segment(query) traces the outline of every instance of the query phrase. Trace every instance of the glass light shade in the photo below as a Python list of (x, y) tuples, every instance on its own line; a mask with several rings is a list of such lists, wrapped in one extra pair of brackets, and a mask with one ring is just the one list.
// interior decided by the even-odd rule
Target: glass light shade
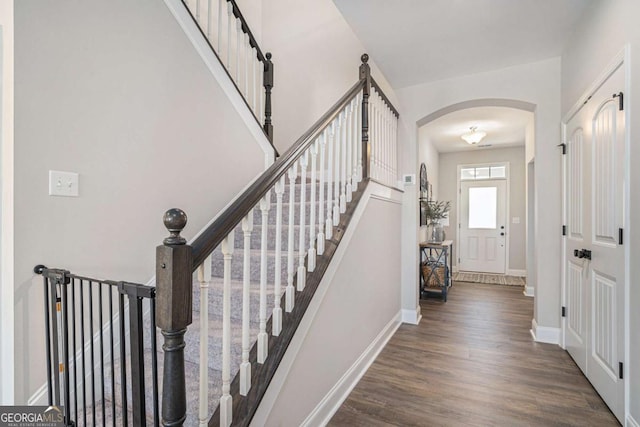
[(462, 135), (461, 138), (467, 142), (467, 143), (472, 145), (477, 144), (486, 136), (486, 132), (481, 131), (477, 131), (477, 127), (472, 127), (468, 133)]

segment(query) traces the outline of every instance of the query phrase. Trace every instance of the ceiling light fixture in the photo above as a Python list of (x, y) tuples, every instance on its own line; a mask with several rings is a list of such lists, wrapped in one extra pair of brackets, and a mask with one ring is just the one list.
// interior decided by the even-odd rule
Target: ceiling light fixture
[(473, 145), (477, 144), (486, 136), (486, 132), (482, 131), (478, 131), (476, 126), (472, 126), (471, 128), (470, 126), (470, 132), (464, 134), (460, 137), (464, 140), (469, 144)]

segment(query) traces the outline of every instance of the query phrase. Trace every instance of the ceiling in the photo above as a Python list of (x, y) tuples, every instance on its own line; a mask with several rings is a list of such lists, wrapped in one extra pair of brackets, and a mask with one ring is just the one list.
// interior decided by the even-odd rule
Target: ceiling
[(599, 0), (349, 0), (334, 0), (335, 4), (364, 45), (367, 51), (395, 89), (432, 81), (528, 63), (559, 56), (571, 33), (573, 27), (581, 17), (585, 9)]
[[(503, 148), (517, 146), (524, 146), (526, 125), (533, 119), (533, 113), (518, 109), (502, 107), (476, 107), (453, 112), (434, 120), (420, 129), (420, 141), (428, 137), (439, 153), (473, 150)], [(488, 135), (476, 146), (471, 146), (461, 139), (461, 135), (469, 131), (470, 126), (477, 126), (479, 130), (485, 131)]]
[[(572, 29), (588, 7), (601, 0), (333, 0), (338, 8), (394, 89), (398, 89), (424, 83), (533, 62), (559, 56), (572, 33)], [(421, 140), (425, 135), (441, 153), (454, 151), (477, 150), (489, 145), (493, 148), (524, 145), (525, 127), (534, 115), (526, 111), (501, 107), (482, 107), (465, 109), (445, 115), (420, 128)], [(472, 126), (487, 132), (487, 137), (477, 146), (470, 146), (459, 137)]]

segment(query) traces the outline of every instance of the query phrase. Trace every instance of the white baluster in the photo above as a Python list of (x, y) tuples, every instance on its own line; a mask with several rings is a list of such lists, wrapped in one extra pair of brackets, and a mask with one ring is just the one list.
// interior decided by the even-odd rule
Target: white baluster
[(333, 204), (332, 197), (333, 191), (332, 186), (334, 177), (333, 174), (333, 166), (334, 160), (333, 151), (335, 143), (335, 129), (336, 119), (328, 126), (328, 133), (329, 139), (327, 140), (328, 150), (327, 164), (328, 168), (327, 177), (327, 206), (325, 230), (325, 239), (332, 239), (332, 233), (333, 223), (332, 214)]
[(315, 270), (316, 260), (316, 250), (315, 246), (316, 234), (316, 190), (317, 168), (317, 158), (319, 141), (319, 137), (312, 145), (310, 149), (311, 155), (311, 179), (310, 210), (309, 235), (309, 245), (307, 267), (307, 271), (312, 272)]
[(267, 310), (266, 306), (267, 302), (267, 257), (268, 235), (268, 215), (270, 207), (270, 192), (268, 191), (261, 201), (260, 206), (262, 222), (261, 249), (260, 280), (259, 327), (259, 332), (257, 341), (258, 345), (258, 353), (257, 357), (258, 363), (264, 363), (268, 354), (268, 335), (266, 331), (267, 314)]
[(212, 0), (207, 0), (207, 32), (206, 32), (208, 41), (211, 41), (211, 31), (213, 23), (212, 24), (213, 19), (212, 8)]
[(209, 421), (208, 402), (208, 334), (209, 330), (208, 325), (208, 291), (212, 275), (212, 260), (210, 254), (198, 268), (197, 273), (197, 277), (200, 287), (200, 352), (199, 375), (199, 422), (200, 426), (207, 426)]
[(335, 160), (334, 161), (334, 196), (333, 219), (333, 225), (338, 227), (340, 215), (340, 154), (342, 143), (341, 135), (342, 137), (343, 116), (342, 111), (338, 116), (336, 123), (337, 125), (335, 130), (334, 143)]
[(346, 187), (346, 203), (351, 202), (353, 189), (351, 179), (352, 146), (353, 138), (353, 116), (354, 108), (353, 101), (349, 103), (347, 109), (348, 115), (347, 119), (346, 134), (345, 142), (344, 142), (346, 153), (345, 168), (344, 168)]
[(251, 56), (250, 54), (251, 50), (249, 38), (249, 34), (244, 34), (244, 59), (243, 63), (244, 73), (244, 95), (247, 103), (251, 102), (249, 100), (249, 70), (251, 62)]
[(227, 2), (227, 59), (226, 68), (231, 76), (231, 50), (232, 42), (231, 44), (234, 19), (233, 14), (233, 7), (231, 2)]
[(286, 312), (290, 312), (293, 310), (295, 301), (295, 289), (293, 285), (293, 279), (295, 274), (294, 269), (294, 217), (295, 213), (294, 209), (295, 197), (295, 181), (297, 177), (297, 162), (295, 162), (288, 172), (289, 182), (289, 201), (288, 246), (287, 264), (288, 268), (285, 308)]
[(358, 179), (358, 164), (359, 162), (358, 157), (359, 147), (361, 146), (361, 142), (359, 126), (360, 122), (359, 118), (361, 114), (361, 103), (360, 94), (356, 94), (354, 109), (353, 132), (352, 150), (353, 148), (352, 175), (351, 179), (352, 181), (352, 190), (355, 192), (357, 189), (359, 180)]
[(199, 24), (197, 25), (201, 25), (200, 14), (200, 9), (201, 7), (200, 0), (196, 0), (195, 5), (195, 14), (196, 22)]
[(320, 163), (319, 167), (320, 169), (319, 200), (318, 213), (319, 219), (318, 223), (317, 250), (317, 254), (320, 255), (324, 254), (325, 242), (324, 228), (325, 224), (324, 202), (325, 188), (325, 152), (328, 129), (326, 128), (320, 137), (320, 143), (319, 147), (320, 151)]
[(223, 4), (226, 3), (226, 0), (218, 0), (218, 27), (217, 50), (218, 54), (222, 59), (222, 53), (221, 49), (222, 45), (223, 23)]
[(251, 387), (251, 365), (249, 361), (249, 355), (251, 343), (250, 330), (250, 294), (251, 288), (250, 283), (251, 243), (251, 235), (253, 231), (254, 224), (253, 217), (254, 213), (252, 209), (242, 221), (242, 228), (244, 240), (243, 275), (242, 302), (242, 361), (240, 367), (240, 394), (246, 396)]
[(265, 101), (264, 96), (265, 98), (264, 77), (264, 63), (258, 61), (259, 68), (258, 71), (258, 81), (259, 83), (258, 88), (259, 92), (258, 105), (258, 113), (257, 117), (259, 118), (261, 124), (264, 124), (265, 118)]
[(298, 258), (297, 283), (297, 291), (303, 291), (306, 283), (306, 269), (304, 263), (304, 258), (306, 253), (305, 246), (306, 220), (306, 173), (308, 161), (308, 151), (305, 151), (300, 158), (299, 161), (301, 169), (301, 179), (300, 212)]
[(272, 334), (278, 337), (282, 329), (282, 316), (281, 299), (282, 295), (281, 282), (281, 274), (282, 224), (282, 204), (285, 185), (285, 178), (284, 176), (275, 184), (276, 204), (276, 225), (275, 256), (274, 291), (274, 306), (272, 316)]
[(341, 214), (346, 212), (346, 178), (347, 142), (347, 132), (348, 126), (349, 106), (347, 105), (343, 111), (343, 121), (341, 131), (341, 137), (340, 139), (341, 143), (340, 152), (341, 150), (340, 167), (340, 183), (341, 181), (340, 190), (340, 212)]
[(357, 153), (357, 183), (361, 182), (363, 178), (363, 154), (362, 131), (362, 116), (364, 98), (363, 93), (358, 104), (358, 130)]
[(235, 75), (235, 81), (239, 88), (242, 87), (240, 80), (240, 68), (241, 62), (240, 58), (241, 54), (241, 44), (242, 34), (241, 21), (237, 17), (235, 21), (236, 23), (236, 57), (235, 72), (234, 77)]
[(252, 76), (251, 80), (252, 90), (252, 110), (258, 118), (257, 107), (257, 93), (258, 89), (257, 82), (257, 73), (256, 69), (259, 62), (257, 59), (257, 50), (254, 46), (251, 51), (251, 62)]
[(368, 172), (370, 178), (374, 178), (374, 170), (373, 170), (375, 154), (374, 155), (375, 133), (375, 129), (374, 102), (375, 98), (373, 88), (369, 97), (368, 108), (368, 132), (369, 158)]
[(223, 241), (221, 246), (224, 262), (223, 285), (223, 327), (222, 350), (222, 395), (220, 398), (220, 424), (226, 427), (230, 426), (232, 421), (232, 398), (230, 394), (230, 385), (231, 381), (230, 372), (230, 342), (231, 332), (230, 328), (231, 320), (231, 314), (230, 310), (231, 300), (231, 263), (234, 250), (234, 232), (232, 231)]

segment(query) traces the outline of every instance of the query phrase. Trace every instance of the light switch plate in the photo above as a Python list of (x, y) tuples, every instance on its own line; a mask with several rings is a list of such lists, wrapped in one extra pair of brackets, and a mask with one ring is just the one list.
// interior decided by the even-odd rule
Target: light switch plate
[(79, 176), (77, 173), (61, 171), (57, 171), (49, 170), (49, 195), (52, 196), (75, 197), (79, 197)]
[(512, 217), (512, 223), (515, 224), (520, 224), (520, 217)]

